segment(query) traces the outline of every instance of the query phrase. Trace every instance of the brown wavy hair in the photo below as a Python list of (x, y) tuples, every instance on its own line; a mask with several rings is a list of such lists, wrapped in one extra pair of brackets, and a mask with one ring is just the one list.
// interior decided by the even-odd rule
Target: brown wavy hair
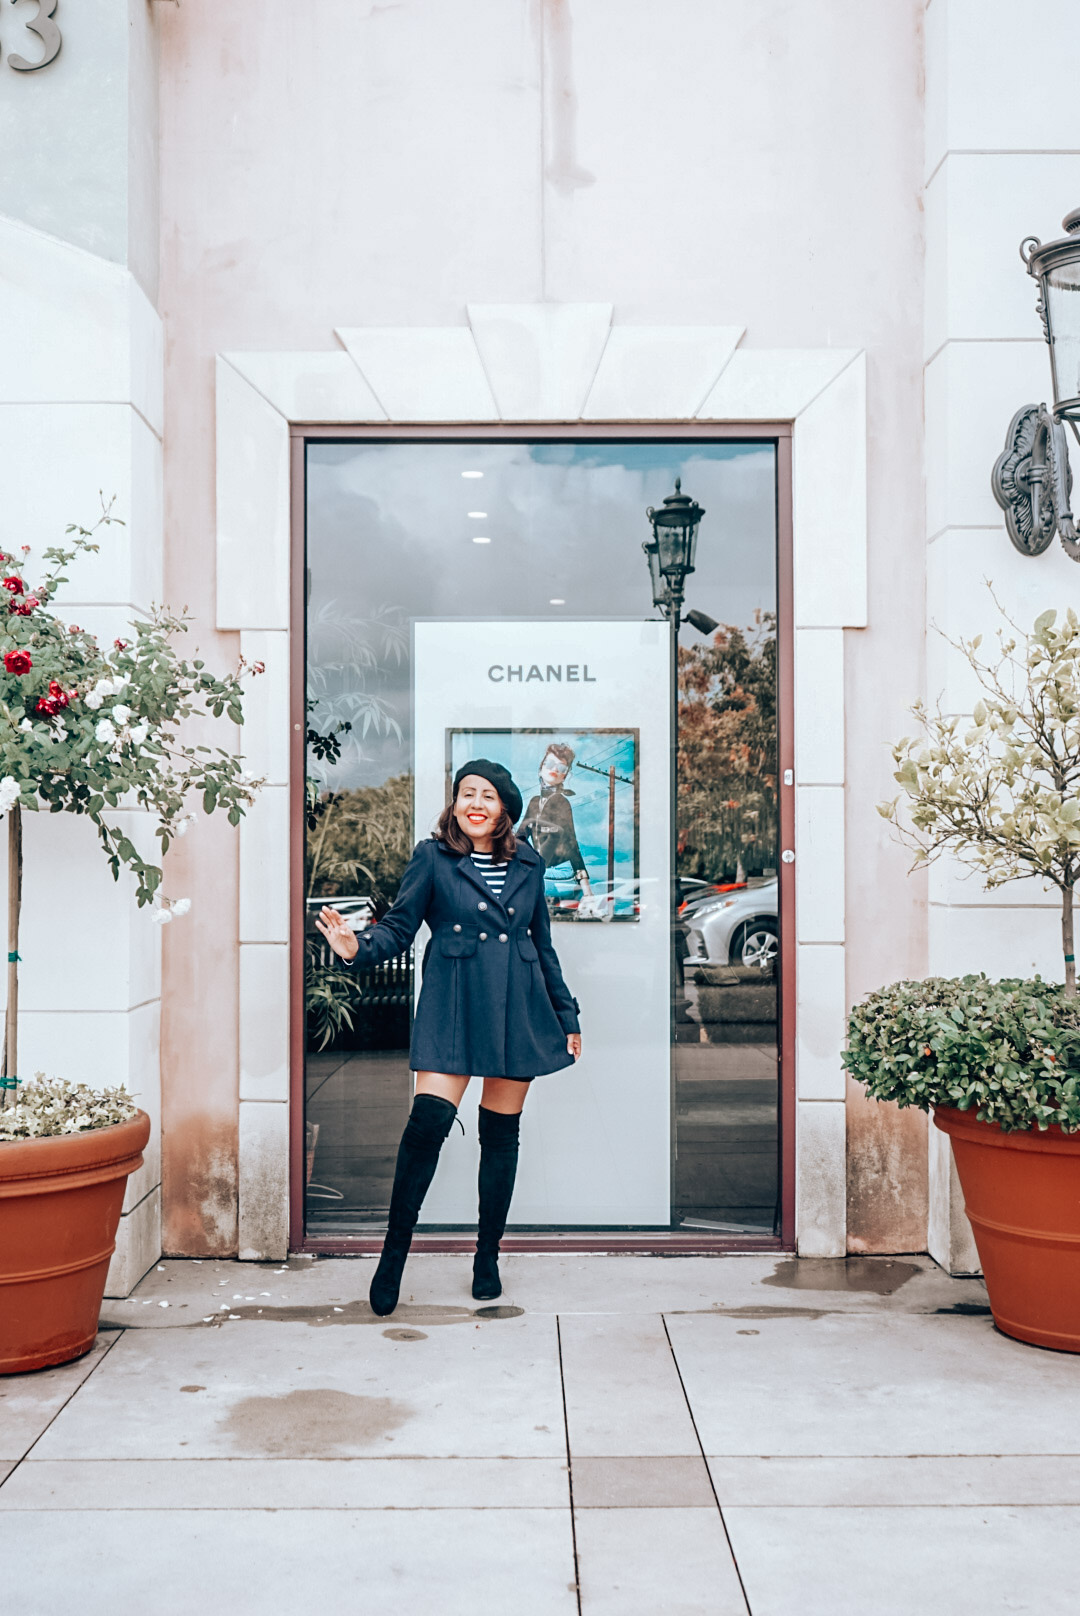
[[(458, 854), (467, 855), (473, 853), (473, 842), (463, 830), (457, 821), (454, 812), (454, 800), (444, 808), (437, 822), (433, 835)], [(513, 857), (518, 843), (513, 830), (513, 822), (503, 806), (492, 833), (492, 855), (497, 862), (508, 860)]]

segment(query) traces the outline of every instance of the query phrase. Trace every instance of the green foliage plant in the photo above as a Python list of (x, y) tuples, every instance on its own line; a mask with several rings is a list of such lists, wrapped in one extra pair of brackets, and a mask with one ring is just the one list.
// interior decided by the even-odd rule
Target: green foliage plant
[(114, 813), (142, 808), (155, 821), (161, 856), (194, 819), (193, 802), (207, 814), (221, 810), (236, 827), (261, 784), (231, 750), (190, 743), (182, 731), (188, 719), (214, 717), (242, 725), (242, 680), (262, 667), (241, 662), (236, 672), (219, 678), (201, 661), (181, 658), (174, 643), (191, 620), (159, 606), (131, 625), (131, 635), (103, 648), (92, 633), (63, 619), (51, 604), (72, 563), (97, 552), (96, 531), (116, 521), (107, 505), (94, 529), (70, 526), (66, 544), (43, 551), (44, 575), (32, 589), (23, 578), (30, 550), (24, 546), (21, 559), (0, 551), (0, 604), (8, 603), (0, 618), (0, 815), (8, 819), (8, 991), (2, 1085), (4, 1102), (17, 1086), (17, 1048), (19, 933), (22, 875), (22, 815), (25, 811), (80, 814), (93, 822), (114, 880), (124, 868), (135, 877), (137, 905), (150, 907), (163, 924), (191, 907), (186, 899), (170, 899), (161, 892), (162, 871), (111, 818)]
[(998, 630), (998, 652), (988, 661), (979, 656), (982, 636), (950, 643), (964, 655), (983, 692), (969, 720), (914, 706), (918, 735), (901, 739), (892, 751), (902, 795), (878, 808), (915, 850), (915, 865), (929, 863), (946, 851), (980, 874), (988, 890), (1028, 876), (1058, 888), (1061, 900), (1061, 928), (1066, 998), (1076, 996), (1073, 897), (1080, 869), (1080, 620), (1071, 607), (1060, 621), (1054, 609), (1043, 612), (1027, 633), (1006, 618), (1008, 629)]
[(1080, 1130), (1080, 999), (1067, 996), (1063, 986), (1036, 979), (991, 981), (981, 974), (961, 978), (898, 982), (870, 995), (851, 1012), (843, 1066), (874, 1098), (928, 1111), (936, 1105), (974, 1111), (979, 1121), (998, 1124), (1004, 1131), (1045, 1129), (1053, 1125), (1070, 1134)]

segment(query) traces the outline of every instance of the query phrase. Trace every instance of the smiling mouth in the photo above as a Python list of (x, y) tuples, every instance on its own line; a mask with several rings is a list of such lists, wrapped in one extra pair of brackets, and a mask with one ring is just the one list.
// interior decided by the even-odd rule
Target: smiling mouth
[(488, 817), (485, 813), (467, 813), (467, 817), (470, 823), (476, 823), (478, 824), (485, 823)]

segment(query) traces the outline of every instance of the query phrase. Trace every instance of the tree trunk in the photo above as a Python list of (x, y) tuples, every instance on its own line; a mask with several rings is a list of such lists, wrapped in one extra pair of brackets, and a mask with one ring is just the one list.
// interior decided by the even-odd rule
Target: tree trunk
[(8, 935), (7, 995), (1, 1100), (5, 1107), (14, 1098), (19, 1080), (17, 1073), (18, 975), (18, 948), (22, 876), (22, 842), (21, 809), (17, 804), (8, 813)]
[(1071, 885), (1062, 888), (1062, 937), (1065, 968), (1065, 998), (1076, 998), (1076, 973), (1074, 955), (1073, 889)]

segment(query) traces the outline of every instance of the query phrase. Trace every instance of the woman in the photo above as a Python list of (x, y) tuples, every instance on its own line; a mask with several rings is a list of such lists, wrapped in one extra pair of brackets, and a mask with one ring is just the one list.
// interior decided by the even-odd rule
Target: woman
[(566, 987), (552, 943), (544, 889), (544, 863), (534, 849), (514, 838), (512, 826), (522, 813), (521, 796), (505, 768), (484, 758), (465, 763), (454, 778), (452, 803), (442, 812), (432, 838), (417, 845), (403, 876), (396, 901), (381, 921), (357, 936), (335, 910), (324, 906), (315, 924), (345, 963), (373, 964), (404, 953), (424, 920), (432, 931), (424, 956), (423, 982), (412, 1034), (409, 1065), (416, 1074), (416, 1097), (399, 1148), (383, 1251), (370, 1288), (371, 1309), (382, 1317), (395, 1310), (414, 1226), (471, 1074), (484, 1074), (480, 1114), (479, 1223), (472, 1292), (477, 1300), (493, 1300), (502, 1293), (497, 1261), (516, 1175), (520, 1115), (532, 1077), (571, 1065), (582, 1053), (577, 1002)]

